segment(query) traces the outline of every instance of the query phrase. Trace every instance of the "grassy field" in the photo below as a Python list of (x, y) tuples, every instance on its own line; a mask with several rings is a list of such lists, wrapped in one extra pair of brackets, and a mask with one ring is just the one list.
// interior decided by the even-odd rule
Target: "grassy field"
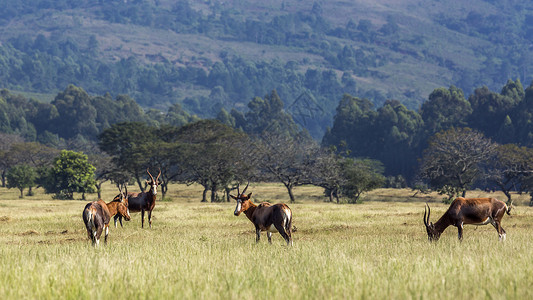
[[(108, 244), (94, 249), (87, 238), (81, 214), (86, 201), (66, 201), (52, 200), (39, 189), (33, 197), (19, 199), (17, 190), (0, 189), (0, 299), (146, 299), (363, 299), (532, 299), (533, 291), (530, 287), (533, 279), (533, 242), (532, 235), (533, 209), (525, 205), (526, 197), (520, 200), (510, 216), (504, 216), (503, 225), (507, 232), (507, 240), (499, 243), (496, 231), (492, 226), (465, 226), (463, 243), (458, 242), (456, 228), (449, 228), (437, 243), (429, 244), (422, 221), (424, 201), (432, 201), (432, 222), (447, 209), (436, 195), (411, 197), (414, 192), (407, 190), (378, 190), (366, 196), (364, 203), (355, 205), (323, 203), (319, 188), (303, 187), (295, 189), (298, 202), (290, 205), (294, 215), (294, 247), (287, 247), (279, 234), (273, 235), (273, 244), (269, 246), (265, 234), (256, 245), (253, 225), (243, 216), (233, 216), (234, 203), (200, 203), (201, 191), (197, 186), (172, 185), (168, 197), (170, 201), (159, 201), (154, 209), (152, 229), (140, 229), (140, 214), (132, 214), (132, 220), (122, 228), (111, 227)], [(250, 189), (258, 201), (282, 202), (287, 200), (285, 189), (275, 184), (251, 184)], [(109, 184), (103, 192), (106, 201), (118, 192)]]

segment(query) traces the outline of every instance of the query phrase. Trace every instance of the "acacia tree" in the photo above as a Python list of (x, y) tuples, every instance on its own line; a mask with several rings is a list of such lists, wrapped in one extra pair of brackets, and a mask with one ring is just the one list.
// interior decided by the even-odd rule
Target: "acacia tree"
[(217, 201), (217, 191), (224, 189), (234, 180), (242, 180), (250, 170), (248, 163), (242, 159), (242, 150), (245, 148), (247, 139), (243, 133), (235, 131), (234, 129), (215, 120), (204, 120), (186, 125), (179, 129), (176, 137), (181, 143), (181, 149), (178, 149), (174, 152), (181, 156), (181, 165), (183, 169), (182, 181), (193, 183), (198, 183), (204, 187), (202, 202), (207, 202), (207, 192), (211, 191), (211, 202)]
[(473, 184), (482, 172), (482, 164), (491, 158), (494, 154), (496, 146), (491, 140), (484, 137), (482, 133), (473, 130), (469, 128), (451, 128), (449, 130), (435, 134), (429, 141), (429, 147), (425, 149), (420, 168), (421, 177), (428, 180), (430, 186), (449, 196), (448, 201), (450, 201), (460, 192), (464, 198), (466, 193), (466, 189)]
[(263, 174), (270, 175), (263, 179), (269, 180), (273, 179), (282, 183), (286, 188), (289, 194), (290, 202), (295, 202), (295, 198), (293, 192), (294, 187), (306, 184), (312, 184), (312, 171), (315, 154), (319, 148), (316, 142), (304, 136), (300, 135), (293, 137), (286, 135), (268, 133), (264, 133), (261, 138), (254, 141), (248, 149), (249, 151), (247, 155), (248, 159), (261, 170)]
[(340, 156), (334, 153), (333, 149), (328, 149), (322, 148), (315, 154), (313, 166), (313, 171), (310, 175), (312, 184), (324, 188), (325, 193), (328, 198), (329, 202), (333, 202), (334, 196), (339, 204), (340, 187), (345, 183), (345, 178), (343, 175), (341, 163), (342, 159)]
[(141, 179), (146, 173), (146, 168), (149, 164), (152, 146), (157, 140), (155, 133), (156, 128), (140, 122), (124, 122), (115, 124), (102, 132), (99, 136), (99, 145), (100, 149), (112, 157), (112, 161), (123, 171), (130, 172), (135, 179), (141, 191), (145, 188)]
[(487, 165), (486, 176), (490, 182), (494, 183), (506, 196), (508, 205), (512, 204), (511, 194), (510, 191), (519, 189), (524, 190), (529, 188), (528, 181), (529, 177), (533, 169), (533, 149), (525, 147), (520, 147), (514, 144), (509, 144), (505, 145), (498, 145), (495, 150), (495, 156), (491, 163)]

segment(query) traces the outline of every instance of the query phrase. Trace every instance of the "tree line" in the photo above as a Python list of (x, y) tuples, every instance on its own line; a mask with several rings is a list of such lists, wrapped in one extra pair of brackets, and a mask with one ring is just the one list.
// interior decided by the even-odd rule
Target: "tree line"
[[(529, 126), (532, 117), (533, 85), (524, 90), (519, 80), (509, 80), (499, 94), (481, 86), (466, 100), (462, 91), (455, 87), (435, 89), (418, 111), (410, 110), (397, 101), (390, 100), (376, 111), (370, 101), (345, 94), (339, 103), (333, 126), (325, 135), (321, 144), (313, 140), (307, 131), (298, 126), (275, 90), (263, 97), (255, 97), (248, 103), (246, 112), (220, 109), (216, 120), (202, 120), (185, 112), (179, 105), (174, 105), (165, 113), (155, 110), (144, 111), (129, 96), (90, 96), (81, 88), (70, 85), (50, 103), (43, 103), (2, 90), (0, 101), (3, 130), (13, 141), (5, 145), (18, 145), (3, 150), (3, 185), (8, 171), (15, 165), (28, 165), (23, 158), (32, 156), (28, 148), (48, 149), (31, 143), (41, 143), (52, 149), (80, 150), (97, 158), (93, 164), (98, 164), (95, 186), (106, 180), (118, 181), (128, 177), (142, 188), (141, 179), (147, 166), (161, 168), (164, 182), (198, 183), (204, 187), (204, 201), (210, 192), (211, 201), (216, 201), (220, 190), (227, 194), (234, 183), (248, 179), (279, 181), (286, 187), (290, 199), (294, 200), (292, 189), (301, 184), (313, 184), (323, 187), (329, 200), (341, 196), (349, 196), (350, 201), (357, 201), (366, 188), (386, 185), (391, 187), (428, 186), (453, 196), (473, 187), (501, 188), (508, 195), (510, 190), (528, 191), (530, 166), (527, 155), (532, 142)], [(458, 170), (445, 164), (464, 160), (465, 165)], [(457, 157), (445, 158), (450, 153), (462, 153), (461, 160)], [(29, 165), (38, 169), (43, 163), (37, 160)], [(113, 161), (114, 168), (100, 167), (108, 164)], [(455, 141), (450, 145), (441, 145), (446, 141)], [(433, 150), (436, 145), (446, 150)], [(166, 193), (167, 184), (161, 188)], [(491, 174), (500, 174), (498, 179)]]

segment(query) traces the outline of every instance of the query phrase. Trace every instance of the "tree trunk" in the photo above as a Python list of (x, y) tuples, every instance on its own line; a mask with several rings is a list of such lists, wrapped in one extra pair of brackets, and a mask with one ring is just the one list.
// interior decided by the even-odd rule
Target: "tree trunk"
[(204, 188), (202, 195), (202, 201), (200, 202), (207, 202), (207, 195), (208, 189), (205, 185)]
[(211, 187), (211, 203), (216, 202), (217, 189), (216, 184), (212, 184)]
[(22, 199), (23, 197), (23, 188), (18, 189), (20, 190), (20, 197), (18, 197)]
[(466, 196), (466, 189), (463, 189), (462, 196), (464, 199)]
[(168, 185), (167, 181), (163, 181), (161, 185), (161, 191), (162, 195), (161, 198), (164, 199), (166, 194), (168, 190)]
[(141, 181), (139, 176), (136, 174), (134, 175), (138, 185), (142, 193), (143, 192), (144, 192), (145, 189)]
[(6, 185), (6, 173), (5, 169), (3, 170), (2, 171), (1, 177), (2, 183), (2, 187), (4, 187), (5, 189)]
[(295, 198), (293, 194), (292, 188), (293, 188), (292, 184), (288, 183), (290, 184), (284, 184), (286, 187), (288, 191), (290, 199), (290, 202), (293, 203), (295, 202)]
[(330, 189), (329, 192), (329, 202), (332, 203), (333, 201), (333, 189)]
[(102, 183), (96, 183), (95, 185), (96, 187), (98, 199), (102, 199), (101, 192), (101, 187)]

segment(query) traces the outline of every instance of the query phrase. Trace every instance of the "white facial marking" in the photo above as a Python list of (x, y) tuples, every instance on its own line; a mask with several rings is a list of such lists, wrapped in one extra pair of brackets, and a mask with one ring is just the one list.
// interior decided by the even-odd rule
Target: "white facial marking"
[(234, 214), (236, 214), (240, 212), (242, 204), (240, 201), (237, 201), (237, 204)]
[(106, 227), (105, 235), (107, 236), (109, 232), (109, 227)]
[(153, 194), (156, 195), (157, 193), (157, 185), (155, 184), (152, 185)]

